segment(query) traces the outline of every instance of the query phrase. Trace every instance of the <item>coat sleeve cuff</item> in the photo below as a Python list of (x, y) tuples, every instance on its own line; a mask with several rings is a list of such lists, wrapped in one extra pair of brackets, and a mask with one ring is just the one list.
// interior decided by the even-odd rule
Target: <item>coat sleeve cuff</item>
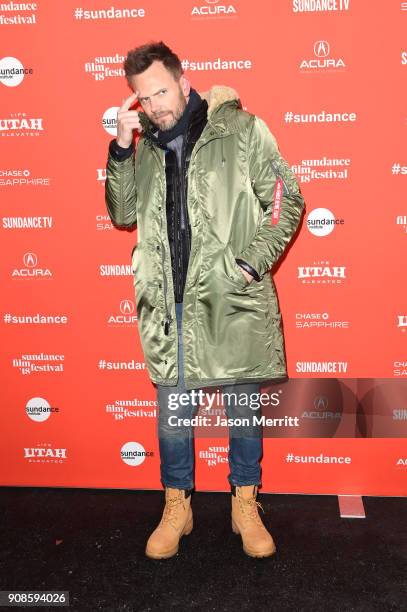
[(134, 146), (133, 141), (128, 148), (124, 148), (117, 144), (116, 139), (112, 139), (109, 145), (109, 151), (112, 157), (117, 161), (123, 161), (128, 158), (133, 154), (134, 150)]
[(250, 274), (254, 277), (255, 280), (259, 282), (261, 278), (255, 269), (249, 264), (243, 260), (239, 258), (235, 258), (236, 263), (237, 263)]

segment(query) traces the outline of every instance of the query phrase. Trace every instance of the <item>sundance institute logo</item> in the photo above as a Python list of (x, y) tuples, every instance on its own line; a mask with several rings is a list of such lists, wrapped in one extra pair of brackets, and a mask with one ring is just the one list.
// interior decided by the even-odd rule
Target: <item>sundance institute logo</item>
[(141, 465), (145, 461), (146, 457), (153, 457), (154, 453), (151, 451), (146, 451), (140, 443), (136, 442), (127, 442), (122, 446), (121, 451), (121, 457), (124, 463), (130, 466), (135, 467)]
[(26, 74), (27, 75), (33, 75), (33, 68), (25, 68), (21, 62), (17, 58), (11, 57), (5, 57), (0, 60), (0, 79), (1, 83), (8, 87), (15, 87), (21, 84)]

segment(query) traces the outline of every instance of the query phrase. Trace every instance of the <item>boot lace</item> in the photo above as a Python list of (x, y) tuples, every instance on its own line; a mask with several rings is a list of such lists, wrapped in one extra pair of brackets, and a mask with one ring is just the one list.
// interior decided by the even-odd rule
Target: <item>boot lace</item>
[(250, 520), (254, 520), (259, 523), (261, 523), (260, 517), (258, 513), (258, 508), (259, 506), (263, 513), (265, 512), (263, 507), (260, 502), (259, 502), (254, 498), (250, 498), (243, 501), (243, 508), (246, 507), (248, 512), (243, 511), (244, 515)]
[(179, 505), (183, 505), (184, 500), (180, 497), (175, 497), (173, 498), (169, 498), (167, 499), (161, 523), (164, 524), (168, 522), (175, 528), (177, 528), (176, 522), (177, 514), (177, 509)]

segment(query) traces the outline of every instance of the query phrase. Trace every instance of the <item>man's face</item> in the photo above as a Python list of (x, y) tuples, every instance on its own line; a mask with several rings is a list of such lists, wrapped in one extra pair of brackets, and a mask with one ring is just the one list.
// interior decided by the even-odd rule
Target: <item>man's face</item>
[(168, 130), (175, 126), (182, 115), (188, 102), (190, 86), (186, 78), (183, 75), (177, 82), (168, 70), (167, 70), (162, 62), (156, 60), (144, 72), (134, 76), (130, 79), (133, 90), (139, 92), (139, 100), (145, 113), (156, 127), (161, 130)]

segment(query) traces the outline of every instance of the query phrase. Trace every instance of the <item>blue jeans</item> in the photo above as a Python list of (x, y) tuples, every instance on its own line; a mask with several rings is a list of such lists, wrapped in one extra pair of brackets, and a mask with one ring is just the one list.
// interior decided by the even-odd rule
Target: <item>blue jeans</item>
[[(182, 317), (182, 303), (176, 303), (176, 311), (178, 338), (179, 362), (179, 377), (177, 386), (169, 386), (157, 385), (157, 400), (159, 405), (158, 432), (160, 455), (161, 462), (160, 467), (162, 484), (166, 487), (182, 489), (194, 488), (194, 431), (192, 426), (181, 425), (174, 426), (168, 419), (175, 416), (182, 419), (191, 419), (195, 414), (198, 407), (191, 402), (180, 402), (175, 409), (169, 400), (170, 394), (192, 393), (185, 389), (183, 374), (183, 349), (181, 329)], [(229, 446), (228, 459), (230, 472), (228, 478), (230, 484), (239, 486), (255, 484), (260, 484), (261, 478), (260, 462), (262, 455), (262, 425), (252, 424), (253, 411), (246, 405), (240, 406), (238, 401), (228, 398), (224, 403), (226, 414), (228, 419), (249, 417), (249, 426), (229, 428)], [(248, 384), (222, 385), (222, 392), (251, 394), (260, 392), (258, 382)]]

